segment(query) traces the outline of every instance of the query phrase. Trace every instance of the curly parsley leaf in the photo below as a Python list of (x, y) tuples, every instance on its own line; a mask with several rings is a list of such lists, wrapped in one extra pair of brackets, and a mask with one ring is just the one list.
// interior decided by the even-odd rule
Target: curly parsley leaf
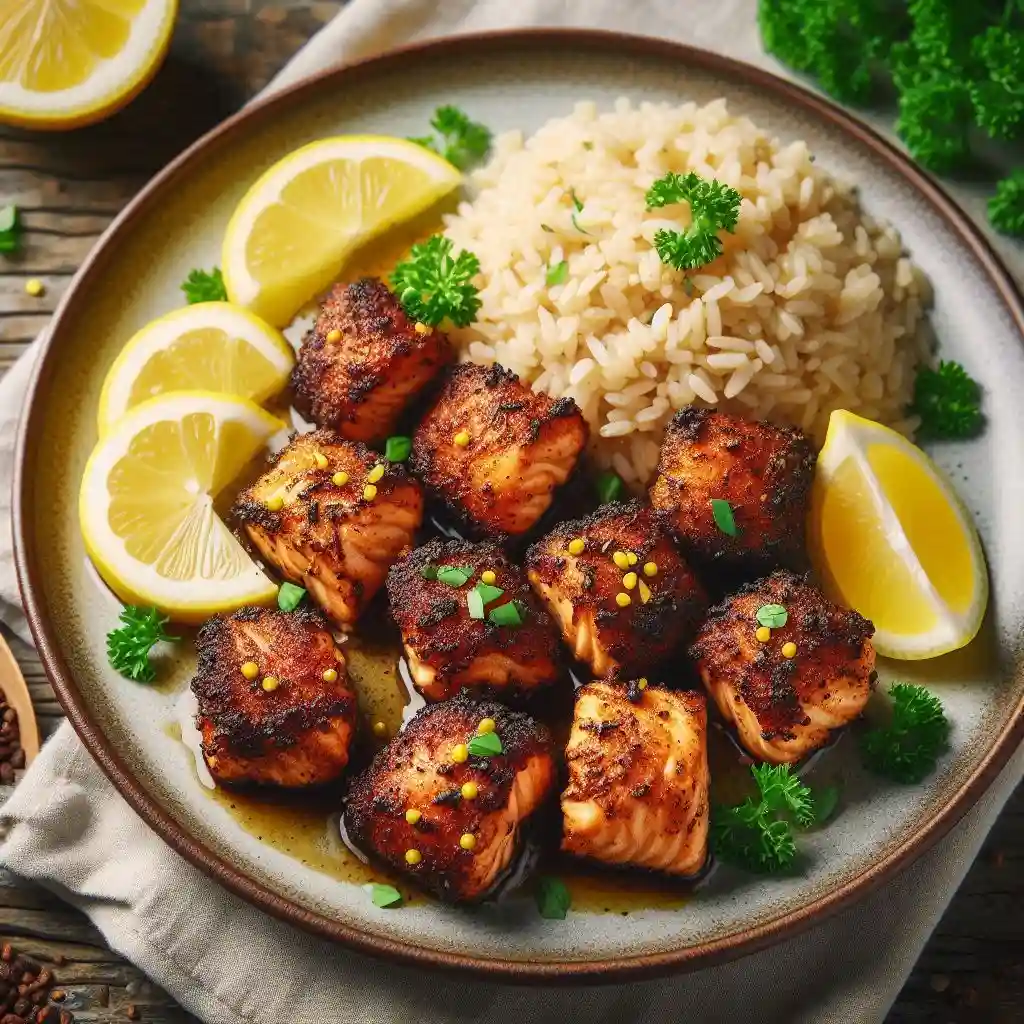
[(203, 302), (224, 301), (228, 298), (221, 271), (219, 267), (213, 267), (209, 272), (199, 269), (195, 269), (190, 272), (186, 280), (180, 287), (189, 305)]
[(472, 279), (480, 270), (479, 260), (472, 252), (463, 251), (453, 258), (451, 240), (441, 235), (435, 235), (426, 241), (412, 246), (409, 258), (396, 266), (392, 272), (391, 285), (408, 316), (415, 321), (434, 326), (446, 320), (459, 327), (468, 326), (475, 318), (481, 303)]
[(472, 163), (483, 159), (491, 147), (492, 133), (486, 126), (474, 121), (462, 110), (452, 105), (446, 105), (436, 109), (430, 125), (441, 138), (433, 136), (414, 137), (409, 140), (432, 150), (462, 171)]
[(1012, 236), (1024, 237), (1024, 167), (1002, 180), (997, 185), (995, 194), (988, 203), (988, 216), (994, 228), (1004, 234)]
[(716, 807), (712, 819), (711, 835), (714, 852), (721, 859), (752, 871), (769, 873), (784, 870), (795, 860), (797, 851), (793, 828), (809, 828), (816, 820), (816, 805), (810, 789), (792, 774), (789, 765), (765, 765), (752, 765), (751, 771), (758, 790), (758, 798), (749, 797), (739, 805)]
[(662, 261), (678, 270), (695, 269), (713, 261), (722, 253), (722, 244), (718, 233), (723, 230), (731, 233), (735, 232), (742, 197), (738, 191), (716, 180), (708, 181), (692, 172), (682, 175), (670, 171), (651, 185), (645, 196), (648, 210), (685, 202), (690, 206), (691, 224), (683, 231), (660, 229), (654, 235), (654, 245)]
[(163, 627), (170, 621), (153, 607), (127, 606), (122, 609), (118, 620), (123, 624), (107, 633), (107, 654), (111, 666), (122, 675), (133, 680), (147, 683), (155, 680), (155, 670), (149, 659), (150, 650), (159, 642), (174, 642), (180, 638), (167, 635)]
[(935, 439), (964, 439), (975, 435), (982, 429), (981, 388), (966, 372), (960, 363), (942, 360), (936, 369), (922, 367), (918, 370), (914, 384), (914, 399), (908, 410), (921, 418), (920, 436)]
[(889, 691), (892, 702), (892, 718), (887, 726), (872, 729), (862, 736), (861, 749), (864, 765), (874, 773), (900, 783), (917, 784), (934, 771), (939, 756), (948, 750), (951, 727), (940, 700), (922, 686), (905, 683), (894, 683)]

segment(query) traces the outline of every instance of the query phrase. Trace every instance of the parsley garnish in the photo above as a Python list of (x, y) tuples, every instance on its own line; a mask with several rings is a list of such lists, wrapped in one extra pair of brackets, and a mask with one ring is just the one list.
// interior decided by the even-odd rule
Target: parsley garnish
[(412, 441), (410, 437), (406, 436), (397, 435), (387, 438), (385, 445), (385, 458), (390, 462), (403, 462), (409, 457), (412, 447)]
[(623, 482), (619, 476), (612, 472), (604, 472), (597, 478), (596, 487), (600, 503), (605, 503), (617, 500), (623, 495), (625, 488)]
[(571, 217), (571, 221), (575, 229), (585, 235), (591, 234), (580, 226), (576, 218), (578, 213), (582, 211), (584, 205), (578, 198), (574, 189), (570, 187), (569, 194), (574, 208)]
[(538, 879), (535, 891), (535, 899), (538, 910), (541, 916), (546, 919), (560, 920), (565, 919), (572, 903), (571, 894), (564, 882), (560, 879), (548, 876), (542, 876)]
[(546, 276), (546, 284), (550, 287), (562, 284), (568, 279), (568, 266), (567, 261), (563, 260), (549, 267)]
[(155, 680), (155, 671), (149, 659), (149, 653), (152, 647), (159, 642), (174, 642), (180, 638), (167, 635), (163, 630), (169, 619), (152, 607), (125, 606), (118, 617), (122, 625), (107, 633), (107, 648), (108, 658), (113, 668), (125, 677), (142, 682), (151, 682)]
[(821, 825), (833, 816), (841, 796), (839, 787), (835, 785), (829, 785), (820, 790), (813, 796), (815, 824)]
[(370, 889), (371, 899), (376, 907), (385, 908), (402, 905), (403, 900), (401, 893), (394, 887), (390, 885), (378, 883), (373, 883), (367, 887)]
[(488, 616), (489, 621), (493, 624), (502, 627), (517, 627), (522, 625), (525, 617), (522, 609), (517, 602), (512, 601), (492, 609)]
[(415, 137), (410, 140), (441, 155), (446, 160), (462, 171), (471, 163), (484, 158), (490, 147), (492, 134), (487, 127), (471, 120), (465, 112), (455, 106), (447, 105), (436, 109), (429, 125), (442, 137), (438, 139), (433, 136)]
[(289, 612), (294, 611), (302, 601), (306, 595), (306, 590), (296, 585), (289, 582), (281, 583), (278, 593), (278, 606), (282, 611)]
[(196, 268), (190, 272), (186, 280), (180, 287), (184, 294), (188, 304), (218, 301), (226, 301), (228, 297), (223, 280), (222, 273), (219, 267), (214, 267), (208, 272)]
[(477, 757), (492, 757), (504, 753), (503, 745), (498, 734), (493, 732), (473, 736), (468, 743), (468, 750), (471, 755)]
[(484, 601), (482, 596), (476, 588), (467, 594), (467, 606), (468, 612), (471, 618), (477, 620), (483, 620), (485, 616), (484, 609)]
[(654, 244), (662, 261), (678, 270), (695, 269), (711, 262), (722, 254), (722, 244), (717, 232), (724, 230), (731, 233), (735, 231), (742, 197), (738, 191), (716, 180), (707, 181), (693, 172), (682, 175), (670, 172), (652, 184), (646, 194), (647, 209), (652, 209), (685, 202), (690, 206), (691, 224), (685, 231), (658, 230), (654, 237)]
[(426, 564), (419, 569), (419, 572), (422, 577), (427, 580), (436, 580), (438, 576), (438, 567), (431, 564)]
[(435, 326), (446, 320), (459, 327), (468, 326), (475, 318), (481, 304), (477, 289), (470, 280), (480, 271), (479, 259), (472, 253), (465, 250), (453, 259), (451, 240), (441, 235), (435, 235), (426, 241), (412, 246), (409, 258), (396, 266), (392, 272), (391, 283), (408, 316), (416, 321)]
[(474, 574), (474, 569), (470, 566), (464, 566), (460, 567), (452, 566), (437, 569), (436, 574), (436, 579), (441, 582), (454, 588), (458, 588), (464, 585)]
[(872, 772), (900, 783), (919, 783), (935, 769), (938, 757), (948, 749), (951, 725), (945, 715), (941, 701), (924, 687), (906, 683), (894, 683), (889, 691), (892, 702), (892, 717), (889, 725), (872, 729), (863, 736), (861, 746), (863, 761)]
[(785, 626), (788, 620), (788, 612), (784, 606), (777, 604), (767, 604), (762, 606), (757, 610), (756, 615), (757, 622), (762, 626), (773, 628), (781, 628)]
[(914, 384), (914, 398), (909, 411), (921, 418), (920, 437), (936, 439), (964, 439), (979, 433), (983, 423), (980, 387), (966, 372), (960, 363), (942, 360), (936, 370), (924, 366), (918, 370)]
[(12, 205), (0, 207), (0, 253), (10, 253), (15, 252), (20, 248), (22, 229), (18, 207)]
[(485, 604), (489, 604), (496, 600), (504, 594), (504, 590), (502, 588), (481, 582), (474, 588), (480, 595)]
[(712, 514), (717, 527), (724, 534), (735, 537), (739, 533), (732, 508), (729, 502), (723, 499), (711, 499)]
[(991, 224), (1001, 233), (1013, 236), (1024, 237), (1024, 167), (998, 182), (994, 196), (988, 202), (988, 214)]
[(794, 826), (803, 830), (816, 822), (816, 808), (810, 789), (791, 773), (790, 765), (752, 765), (751, 772), (759, 790), (759, 798), (749, 797), (737, 806), (717, 807), (712, 817), (712, 843), (715, 854), (722, 859), (741, 867), (758, 872), (773, 872), (783, 870), (795, 860), (797, 851), (793, 830)]

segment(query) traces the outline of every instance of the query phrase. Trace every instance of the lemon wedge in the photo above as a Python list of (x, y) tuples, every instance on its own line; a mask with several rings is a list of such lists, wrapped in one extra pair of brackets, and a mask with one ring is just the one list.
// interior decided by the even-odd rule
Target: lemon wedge
[(35, 128), (72, 128), (99, 120), (128, 102), (144, 87), (159, 66), (169, 45), (178, 0), (0, 0), (0, 121)]
[(288, 324), (302, 306), (333, 283), (353, 250), (392, 226), (420, 214), (461, 184), (460, 171), (426, 148), (399, 138), (379, 136), (343, 136), (322, 140), (300, 148), (267, 170), (245, 195), (230, 220), (223, 245), (222, 270), (229, 299), (247, 307), (277, 327)]
[(278, 589), (253, 561), (214, 510), (213, 498), (235, 478), (285, 424), (252, 402), (239, 397), (202, 391), (169, 392), (135, 407), (118, 420), (90, 455), (80, 487), (79, 516), (86, 549), (104, 580), (127, 603), (153, 605), (177, 621), (192, 622), (248, 604), (272, 603)]
[(98, 419), (101, 436), (129, 409), (162, 393), (184, 390), (206, 390), (230, 393), (262, 404), (286, 385), (294, 360), (293, 351), (280, 333), (248, 311), (224, 301), (189, 305), (164, 316), (143, 327), (128, 342), (108, 372), (100, 396)]
[(931, 658), (965, 646), (978, 632), (987, 606), (989, 587), (984, 557), (974, 525), (949, 482), (923, 451), (893, 430), (845, 411), (835, 411), (830, 419), (825, 442), (817, 462), (809, 527), (810, 550), (816, 568), (830, 597), (872, 619), (876, 627), (875, 646), (885, 656), (905, 660)]

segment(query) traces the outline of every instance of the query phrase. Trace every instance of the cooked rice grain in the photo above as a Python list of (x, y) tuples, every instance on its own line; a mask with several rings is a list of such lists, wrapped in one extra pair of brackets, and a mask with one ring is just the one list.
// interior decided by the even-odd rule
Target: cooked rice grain
[[(821, 443), (832, 410), (843, 407), (912, 435), (917, 421), (906, 414), (917, 364), (927, 353), (929, 341), (923, 314), (931, 295), (923, 274), (905, 257), (897, 231), (861, 213), (854, 191), (815, 165), (804, 141), (782, 145), (746, 118), (731, 115), (724, 100), (679, 106), (618, 100), (613, 111), (599, 112), (593, 102), (578, 103), (571, 116), (550, 121), (528, 140), (516, 131), (498, 137), (491, 162), (471, 176), (472, 199), (446, 220), (446, 235), (481, 259), (481, 309), (476, 324), (453, 335), (466, 357), (483, 362), (497, 360), (547, 392), (574, 397), (593, 428), (593, 453), (601, 466), (614, 469), (636, 488), (655, 471), (660, 437), (674, 410), (691, 403), (718, 405), (745, 415), (799, 424)], [(656, 229), (686, 226), (686, 205), (647, 212), (644, 197), (649, 184), (666, 173), (690, 171), (727, 182), (744, 196), (736, 233), (723, 235), (724, 256), (686, 277), (660, 262), (651, 242)], [(546, 270), (565, 259), (569, 268), (564, 284), (547, 287)]]

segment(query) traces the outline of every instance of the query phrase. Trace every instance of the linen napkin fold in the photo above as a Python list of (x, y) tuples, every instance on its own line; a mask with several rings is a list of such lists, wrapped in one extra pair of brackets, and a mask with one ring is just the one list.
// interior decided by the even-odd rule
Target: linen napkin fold
[[(137, 964), (189, 1010), (210, 1024), (312, 1024), (325, 1021), (346, 1024), (558, 1022), (573, 1018), (603, 1024), (626, 1022), (717, 1021), (751, 1013), (763, 1024), (849, 1024), (882, 1020), (1006, 800), (1024, 773), (1024, 747), (951, 834), (892, 882), (842, 914), (781, 945), (731, 964), (673, 978), (605, 988), (526, 989), (382, 964), (276, 922), (220, 888), (161, 842), (122, 800), (65, 723), (46, 747), (0, 813), (0, 863), (50, 888), (88, 914), (113, 948)], [(755, 0), (649, 0), (629, 5), (613, 0), (397, 0), (354, 0), (284, 69), (270, 88), (278, 88), (330, 64), (357, 59), (414, 39), (516, 25), (584, 25), (670, 36), (772, 67), (758, 46)], [(18, 600), (11, 555), (9, 482), (13, 471), (13, 436), (30, 373), (31, 351), (0, 382), (0, 620), (28, 639)], [(1024, 277), (1024, 248), (1000, 245)], [(977, 213), (977, 198), (957, 190), (957, 198)]]

